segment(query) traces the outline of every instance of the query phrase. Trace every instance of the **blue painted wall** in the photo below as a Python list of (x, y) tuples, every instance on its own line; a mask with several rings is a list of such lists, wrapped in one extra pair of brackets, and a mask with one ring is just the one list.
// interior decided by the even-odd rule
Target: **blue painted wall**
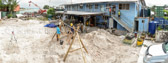
[[(143, 32), (143, 25), (144, 25), (144, 31), (147, 32), (148, 32), (149, 19), (150, 18), (138, 18), (139, 24), (139, 30), (138, 28), (139, 32)], [(144, 20), (144, 24), (142, 22), (142, 20)]]
[(118, 23), (117, 24), (117, 29), (122, 30), (120, 31), (125, 31), (127, 30)]
[[(138, 4), (134, 2), (121, 2), (124, 3), (131, 5), (129, 6), (129, 10), (119, 10), (121, 11), (121, 15), (120, 19), (126, 24), (127, 24), (129, 28), (134, 28), (134, 25), (135, 17), (138, 17), (138, 14), (140, 13), (141, 7), (143, 5), (139, 4), (139, 6), (136, 5)], [(78, 10), (79, 11), (96, 12), (102, 12), (101, 9), (101, 5), (103, 5), (104, 9), (103, 9), (106, 14), (104, 15), (110, 15), (109, 9), (106, 9), (106, 4), (111, 4), (111, 6), (115, 5), (116, 7), (116, 14), (114, 15), (118, 16), (117, 13), (118, 15), (119, 6), (120, 2), (113, 2), (109, 3), (89, 3), (92, 4), (92, 9), (88, 9), (90, 8), (86, 7), (86, 3), (83, 4), (83, 9), (79, 9), (81, 8), (78, 6), (79, 7)], [(101, 19), (97, 21), (99, 22), (103, 22), (103, 21), (102, 17), (97, 17), (97, 18)], [(118, 29), (124, 30), (122, 26), (118, 26)], [(98, 4), (98, 9), (95, 9), (95, 4)], [(137, 8), (138, 7), (139, 7), (139, 10)], [(79, 5), (81, 4), (77, 4)], [(139, 11), (139, 13), (137, 12)]]

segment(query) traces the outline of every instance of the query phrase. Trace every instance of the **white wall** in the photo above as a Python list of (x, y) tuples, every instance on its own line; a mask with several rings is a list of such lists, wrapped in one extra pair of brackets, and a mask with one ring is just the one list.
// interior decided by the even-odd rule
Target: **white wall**
[(0, 12), (0, 20), (1, 18), (1, 10)]
[(111, 17), (109, 20), (109, 28), (113, 28), (113, 19)]

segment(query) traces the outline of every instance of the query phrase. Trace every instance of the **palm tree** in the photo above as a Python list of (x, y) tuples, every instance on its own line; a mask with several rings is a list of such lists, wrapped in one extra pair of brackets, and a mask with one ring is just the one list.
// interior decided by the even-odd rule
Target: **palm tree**
[(2, 5), (2, 0), (0, 0), (0, 10), (2, 9), (3, 3)]
[(14, 10), (18, 4), (19, 2), (16, 0), (3, 0), (2, 3), (5, 4), (4, 8), (5, 6), (9, 15), (12, 15)]
[(15, 9), (18, 4), (17, 0), (5, 0), (6, 4), (7, 2), (8, 11), (11, 12)]

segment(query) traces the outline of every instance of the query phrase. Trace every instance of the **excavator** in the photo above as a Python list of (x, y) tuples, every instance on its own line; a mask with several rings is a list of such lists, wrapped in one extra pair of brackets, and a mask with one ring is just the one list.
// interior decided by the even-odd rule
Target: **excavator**
[(44, 14), (43, 13), (47, 11), (42, 9), (38, 6), (38, 5), (31, 1), (29, 1), (29, 7), (31, 3), (37, 7), (39, 8), (39, 9), (38, 13), (40, 14)]

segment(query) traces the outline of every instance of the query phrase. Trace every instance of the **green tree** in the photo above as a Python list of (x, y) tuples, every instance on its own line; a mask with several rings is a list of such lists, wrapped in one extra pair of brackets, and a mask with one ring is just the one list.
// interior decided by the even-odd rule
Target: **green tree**
[(3, 5), (2, 0), (0, 0), (0, 10), (4, 8), (4, 3)]
[(164, 19), (168, 20), (168, 14), (168, 10), (164, 10), (162, 11), (166, 12), (167, 15), (163, 17), (165, 18)]
[(2, 0), (0, 0), (0, 11), (2, 7)]
[(42, 8), (45, 9), (49, 9), (49, 5), (46, 5)]
[(9, 16), (11, 16), (12, 15), (14, 10), (18, 4), (19, 2), (16, 0), (3, 0), (2, 3), (6, 5), (2, 6), (5, 7), (7, 9), (8, 15)]
[(151, 8), (151, 11), (155, 11), (155, 6), (154, 4)]
[(54, 8), (49, 8), (49, 10), (47, 12), (48, 15), (54, 15), (55, 13), (55, 12)]

